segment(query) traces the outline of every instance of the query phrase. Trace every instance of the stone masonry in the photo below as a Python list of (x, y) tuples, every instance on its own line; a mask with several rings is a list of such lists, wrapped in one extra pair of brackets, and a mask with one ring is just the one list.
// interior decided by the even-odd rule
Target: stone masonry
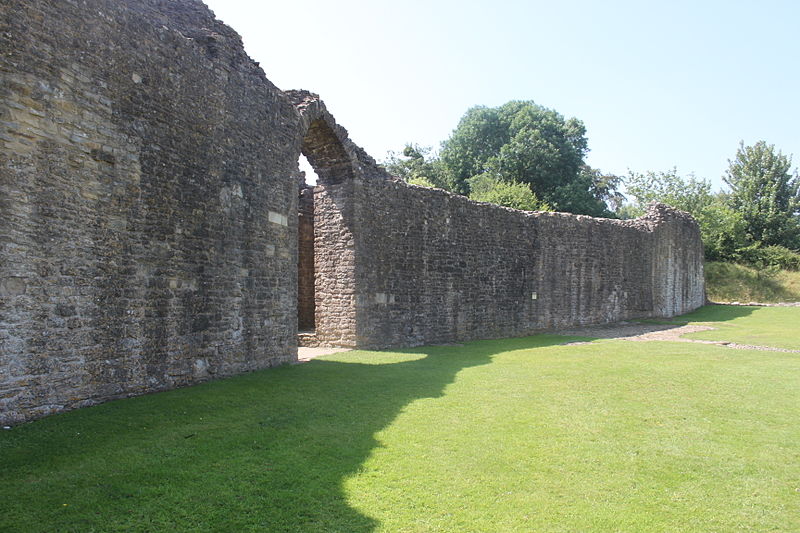
[(315, 338), (307, 344), (375, 348), (417, 345), (525, 335), (544, 330), (577, 325), (608, 323), (632, 318), (667, 317), (685, 313), (704, 305), (703, 249), (697, 224), (689, 215), (661, 204), (651, 205), (646, 216), (634, 221), (609, 220), (569, 214), (524, 212), (471, 200), (442, 190), (412, 186), (392, 178), (358, 147), (352, 144), (315, 95), (299, 91), (288, 93), (310, 127), (302, 149), (317, 168), (333, 169), (319, 175), (319, 184), (314, 190)]
[(290, 361), (296, 359), (297, 197), (296, 173), (300, 142), (298, 113), (289, 100), (244, 53), (238, 34), (216, 20), (201, 2), (144, 0), (0, 0), (0, 299), (0, 421), (8, 423), (123, 396), (164, 389)]
[(357, 189), (355, 227), (369, 223), (370, 232), (356, 231), (356, 345), (376, 347), (456, 342), (475, 339), (520, 336), (568, 326), (615, 322), (632, 318), (676, 316), (701, 306), (705, 300), (702, 280), (703, 252), (695, 223), (684, 214), (662, 205), (653, 205), (645, 217), (635, 221), (621, 221), (553, 213), (526, 213), (487, 204), (476, 204), (460, 196), (409, 186), (403, 183), (382, 182)]
[[(414, 187), (393, 179), (347, 136), (315, 94), (277, 89), (243, 50), (239, 36), (196, 0), (0, 0), (0, 423), (10, 424), (111, 399), (165, 389), (297, 360), (297, 327), (313, 329), (316, 344), (372, 347), (405, 346), (527, 334), (549, 328), (679, 314), (703, 305), (702, 248), (696, 223), (688, 215), (658, 204), (637, 221), (615, 221), (556, 213), (528, 213), (474, 202), (448, 192)], [(298, 193), (298, 159), (302, 151), (317, 171), (320, 184)]]

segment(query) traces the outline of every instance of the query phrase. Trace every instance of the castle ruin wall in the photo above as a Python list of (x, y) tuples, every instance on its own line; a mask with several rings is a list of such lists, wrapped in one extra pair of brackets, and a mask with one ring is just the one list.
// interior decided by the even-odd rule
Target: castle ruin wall
[[(544, 330), (649, 317), (668, 317), (688, 312), (704, 304), (703, 251), (696, 222), (686, 214), (662, 205), (653, 205), (645, 217), (631, 222), (559, 213), (526, 212), (470, 201), (465, 197), (385, 179), (355, 179), (349, 187), (352, 217), (347, 223), (354, 237), (354, 295), (346, 307), (355, 314), (355, 327), (336, 329), (337, 319), (327, 316), (326, 303), (318, 299), (318, 326), (324, 333), (322, 340), (346, 339), (342, 344), (369, 347), (407, 346), (526, 335)], [(322, 185), (316, 191), (318, 224), (327, 224), (324, 207), (343, 192)], [(317, 253), (341, 257), (322, 234), (318, 232)], [(317, 290), (324, 293), (328, 282), (323, 271), (318, 274)]]
[[(9, 424), (111, 399), (166, 389), (292, 361), (296, 361), (298, 325), (314, 328), (317, 344), (359, 347), (407, 346), (523, 335), (558, 327), (677, 315), (703, 305), (702, 248), (696, 223), (689, 216), (663, 206), (653, 206), (646, 217), (635, 221), (616, 221), (556, 213), (528, 213), (475, 202), (447, 192), (411, 186), (393, 179), (338, 126), (319, 98), (305, 91), (279, 91), (242, 49), (241, 39), (197, 0), (0, 0), (0, 423)], [(320, 185), (299, 195), (298, 157), (302, 151), (318, 172)]]
[(297, 210), (297, 159), (300, 149), (299, 114), (288, 98), (265, 78), (263, 71), (244, 53), (239, 35), (218, 21), (201, 2), (192, 0), (24, 0), (0, 0), (0, 342), (0, 422), (9, 423), (113, 398), (168, 388), (296, 360)]

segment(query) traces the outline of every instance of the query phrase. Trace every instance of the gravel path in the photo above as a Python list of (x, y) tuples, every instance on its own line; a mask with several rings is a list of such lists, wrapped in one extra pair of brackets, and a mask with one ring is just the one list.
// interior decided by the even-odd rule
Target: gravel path
[[(740, 344), (727, 341), (717, 341), (699, 340), (683, 338), (685, 334), (716, 329), (710, 326), (700, 325), (670, 325), (621, 322), (617, 324), (600, 326), (590, 326), (582, 328), (563, 330), (555, 332), (560, 335), (579, 336), (597, 338), (626, 340), (631, 341), (663, 341), (686, 342), (718, 345), (736, 349), (772, 351), (791, 353), (800, 353), (800, 350), (787, 349), (774, 347)], [(568, 345), (587, 344), (583, 341), (564, 343)]]
[(800, 302), (789, 302), (771, 303), (749, 302), (744, 302), (735, 301), (731, 302), (709, 302), (710, 304), (719, 305), (751, 306), (770, 307), (800, 307)]

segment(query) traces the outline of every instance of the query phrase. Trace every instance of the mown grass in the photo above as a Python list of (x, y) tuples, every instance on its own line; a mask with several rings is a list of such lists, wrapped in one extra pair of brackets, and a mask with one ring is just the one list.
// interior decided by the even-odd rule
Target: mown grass
[(686, 335), (687, 338), (707, 340), (728, 341), (746, 345), (765, 346), (800, 350), (800, 334), (797, 329), (800, 325), (800, 307), (771, 307), (708, 305), (692, 313), (679, 317), (678, 321), (700, 324), (711, 324), (715, 329)]
[(754, 302), (767, 303), (800, 301), (800, 272), (785, 270), (759, 270), (751, 267), (730, 263), (710, 262), (705, 264), (705, 275), (707, 295), (710, 300), (716, 302)]
[[(0, 432), (0, 531), (415, 531), (675, 531), (800, 531), (800, 354), (734, 350), (718, 346), (663, 342), (639, 343), (610, 340), (566, 346), (562, 336), (542, 336), (389, 352), (346, 352), (301, 365), (268, 370), (184, 389), (114, 402), (45, 419)], [(732, 331), (760, 326), (763, 309), (714, 306), (690, 319), (729, 319)], [(792, 309), (778, 309), (766, 322), (793, 319)]]

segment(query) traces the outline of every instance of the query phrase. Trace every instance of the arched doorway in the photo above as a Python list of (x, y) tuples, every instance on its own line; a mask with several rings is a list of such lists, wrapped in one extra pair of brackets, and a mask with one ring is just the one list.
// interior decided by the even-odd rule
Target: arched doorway
[(299, 166), (302, 178), (299, 189), (298, 215), (298, 331), (300, 338), (308, 343), (309, 337), (314, 334), (315, 326), (315, 277), (314, 254), (314, 208), (313, 193), (318, 177), (305, 156), (301, 154), (299, 161)]
[(355, 300), (354, 281), (355, 261), (354, 240), (352, 236), (352, 199), (354, 168), (352, 159), (329, 122), (322, 116), (311, 122), (302, 144), (301, 152), (316, 175), (317, 184), (303, 183), (299, 185), (298, 223), (298, 345), (303, 346), (353, 346), (355, 342)]

